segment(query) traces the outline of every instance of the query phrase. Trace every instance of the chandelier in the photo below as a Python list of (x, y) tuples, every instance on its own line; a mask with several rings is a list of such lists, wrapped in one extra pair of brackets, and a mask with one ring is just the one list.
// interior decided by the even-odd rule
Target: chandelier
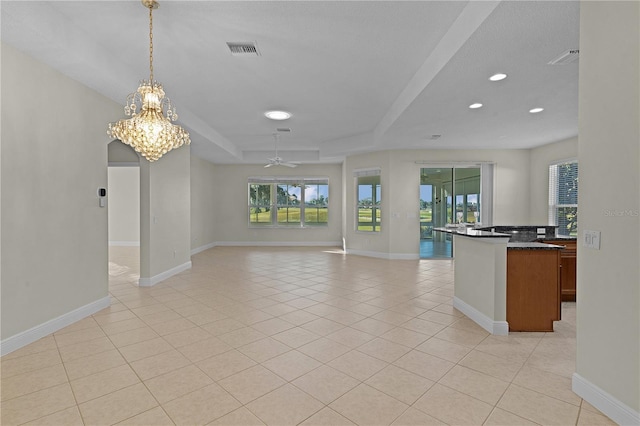
[(149, 9), (149, 54), (150, 75), (149, 80), (142, 80), (136, 92), (128, 95), (124, 109), (126, 115), (132, 117), (113, 123), (109, 123), (108, 136), (117, 139), (130, 146), (151, 162), (155, 161), (171, 150), (190, 143), (189, 133), (179, 126), (170, 123), (177, 120), (178, 116), (169, 98), (165, 97), (165, 93), (161, 84), (153, 79), (153, 27), (152, 10), (158, 8), (158, 2), (154, 0), (141, 0), (143, 5)]

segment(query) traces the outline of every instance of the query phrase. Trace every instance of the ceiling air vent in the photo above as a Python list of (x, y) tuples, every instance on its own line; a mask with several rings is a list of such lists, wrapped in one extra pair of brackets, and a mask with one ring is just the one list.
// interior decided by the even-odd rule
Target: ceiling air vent
[(547, 63), (550, 65), (564, 65), (573, 62), (577, 60), (579, 56), (579, 49), (569, 49), (556, 58)]
[(248, 55), (253, 56), (261, 56), (259, 51), (255, 42), (226, 42), (232, 55), (237, 56), (244, 56)]
[(291, 129), (289, 128), (277, 128), (276, 130), (279, 132), (291, 132)]

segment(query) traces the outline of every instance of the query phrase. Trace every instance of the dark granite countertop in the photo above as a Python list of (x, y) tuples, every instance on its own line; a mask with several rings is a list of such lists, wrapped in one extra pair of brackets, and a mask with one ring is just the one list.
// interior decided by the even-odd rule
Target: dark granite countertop
[(512, 235), (507, 234), (475, 229), (473, 228), (464, 228), (464, 229), (456, 227), (446, 227), (444, 228), (433, 228), (434, 231), (449, 233), (455, 235), (465, 236), (475, 238), (510, 238)]
[(507, 242), (507, 250), (515, 249), (513, 250), (550, 250), (563, 249), (565, 246), (544, 243), (534, 242)]
[(528, 229), (549, 228), (556, 228), (559, 226), (555, 225), (493, 225), (491, 226), (485, 226), (478, 228), (481, 229), (506, 228), (511, 229)]
[(573, 236), (554, 236), (552, 237), (546, 237), (538, 238), (537, 241), (560, 240), (573, 241), (577, 241), (577, 237)]
[(558, 225), (492, 225), (494, 226), (478, 227), (477, 229), (492, 231), (511, 235), (510, 242), (534, 242), (554, 240), (575, 240), (574, 237), (556, 236)]

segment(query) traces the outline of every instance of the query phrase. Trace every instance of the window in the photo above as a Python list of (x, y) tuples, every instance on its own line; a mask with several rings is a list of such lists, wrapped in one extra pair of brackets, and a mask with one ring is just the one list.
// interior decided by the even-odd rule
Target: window
[(549, 225), (558, 225), (558, 235), (571, 236), (577, 236), (578, 194), (578, 163), (574, 161), (562, 163), (549, 166)]
[(328, 184), (315, 183), (306, 185), (304, 191), (305, 206), (304, 207), (304, 219), (305, 223), (311, 225), (328, 223)]
[(372, 170), (354, 171), (356, 178), (357, 200), (357, 218), (356, 231), (380, 232), (381, 228), (381, 195), (380, 172), (379, 168)]
[(328, 178), (285, 178), (257, 177), (249, 179), (249, 226), (254, 227), (300, 227), (328, 225), (329, 189)]
[(277, 193), (277, 219), (278, 225), (285, 225), (289, 224), (300, 225), (301, 221), (300, 213), (302, 196), (301, 195), (301, 185), (296, 183), (290, 184), (279, 183), (275, 185)]
[(271, 216), (271, 185), (267, 184), (249, 184), (249, 207), (250, 223), (255, 224), (271, 224), (272, 221)]

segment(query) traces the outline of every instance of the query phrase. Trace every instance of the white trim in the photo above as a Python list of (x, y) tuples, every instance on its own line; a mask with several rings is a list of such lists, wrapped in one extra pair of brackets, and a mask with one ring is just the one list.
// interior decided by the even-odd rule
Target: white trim
[(305, 182), (303, 183), (315, 182), (319, 184), (329, 184), (329, 177), (325, 175), (323, 176), (295, 176), (251, 176), (247, 179), (249, 184), (256, 183), (258, 184), (263, 183), (267, 184), (280, 183), (298, 183)]
[(457, 297), (453, 297), (453, 306), (479, 325), (484, 329), (494, 335), (509, 335), (509, 329), (508, 322), (504, 321), (495, 321)]
[(143, 287), (149, 287), (154, 285), (179, 273), (191, 268), (193, 262), (189, 261), (165, 271), (152, 277), (148, 278), (139, 278), (138, 286)]
[(419, 253), (389, 253), (388, 258), (392, 260), (419, 260), (420, 258)]
[(620, 401), (607, 392), (587, 380), (575, 372), (572, 377), (572, 391), (599, 410), (611, 419), (620, 425), (640, 425), (640, 413)]
[(140, 167), (140, 165), (139, 161), (137, 162), (131, 161), (128, 161), (124, 162), (108, 162), (108, 167)]
[(351, 255), (357, 255), (361, 256), (377, 258), (388, 259), (388, 253), (387, 253), (368, 251), (349, 249), (347, 248), (345, 251), (346, 254)]
[(346, 254), (363, 256), (368, 257), (379, 258), (391, 260), (419, 260), (419, 254), (409, 253), (392, 253), (378, 252), (358, 250), (350, 249), (346, 249), (345, 252)]
[(569, 158), (557, 160), (553, 160), (555, 161), (549, 163), (549, 166), (556, 165), (558, 165), (570, 163), (577, 163), (578, 161), (578, 157), (569, 157)]
[(357, 178), (358, 177), (379, 176), (381, 175), (381, 169), (378, 165), (373, 167), (356, 169), (353, 170), (353, 176)]
[(327, 246), (332, 247), (341, 247), (342, 243), (339, 241), (307, 241), (297, 242), (277, 241), (273, 242), (261, 241), (220, 241), (213, 243), (216, 246), (238, 246), (277, 247), (279, 246), (284, 247), (314, 247), (319, 246), (323, 247)]
[(109, 246), (134, 246), (139, 247), (140, 245), (140, 241), (109, 241)]
[(207, 250), (216, 246), (217, 245), (216, 242), (214, 242), (195, 248), (193, 248), (190, 253), (191, 255), (192, 256), (201, 252)]
[(3, 356), (38, 340), (46, 336), (72, 324), (110, 306), (111, 300), (108, 295), (102, 298), (73, 310), (56, 318), (45, 322), (30, 329), (5, 339), (0, 342), (0, 355)]
[(496, 171), (495, 163), (482, 163), (480, 166), (481, 179), (480, 186), (480, 222), (485, 226), (491, 226), (493, 223), (494, 209), (495, 203), (494, 196), (497, 192), (496, 189), (497, 181), (495, 177)]

